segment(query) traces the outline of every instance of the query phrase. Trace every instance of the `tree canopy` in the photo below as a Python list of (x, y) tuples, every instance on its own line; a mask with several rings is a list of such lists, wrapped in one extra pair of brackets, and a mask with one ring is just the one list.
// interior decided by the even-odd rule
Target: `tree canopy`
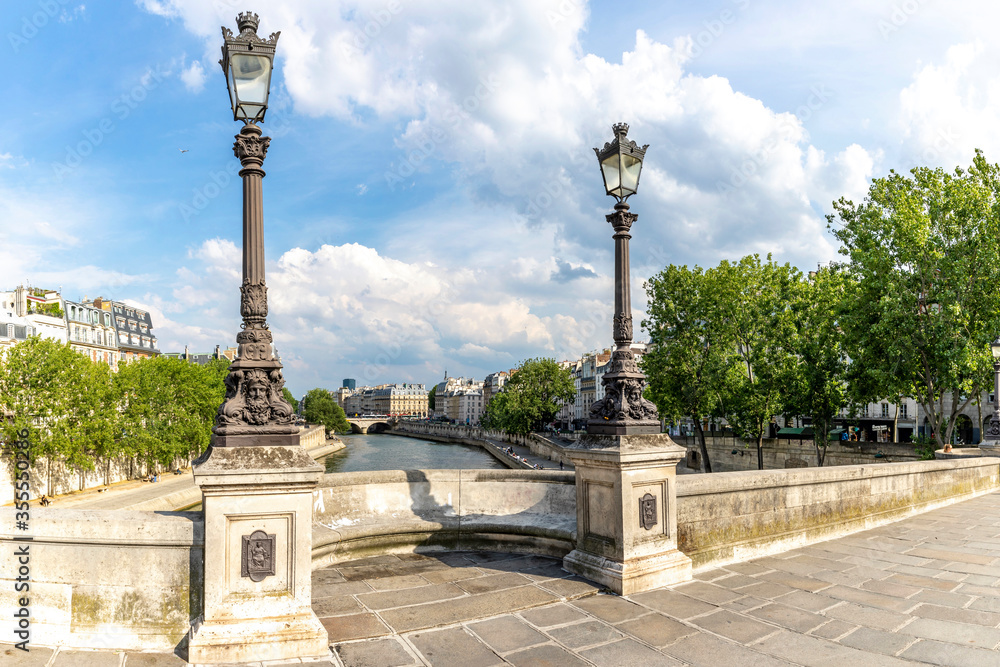
[(484, 426), (509, 432), (525, 434), (533, 430), (539, 430), (554, 419), (564, 402), (572, 401), (575, 396), (575, 386), (570, 371), (559, 366), (555, 360), (549, 357), (524, 360), (507, 382), (502, 391), (492, 397), (484, 412), (481, 422)]
[(0, 432), (7, 441), (16, 439), (16, 432), (27, 428), (32, 446), (30, 457), (52, 457), (91, 471), (97, 462), (119, 457), (133, 458), (148, 463), (171, 464), (175, 458), (197, 454), (208, 446), (216, 410), (223, 401), (225, 391), (223, 381), (229, 364), (225, 359), (202, 366), (167, 357), (137, 360), (120, 366), (114, 374), (106, 363), (94, 362), (65, 345), (35, 336), (7, 350), (0, 362), (0, 408), (13, 416), (0, 427)]
[(338, 432), (349, 432), (351, 427), (342, 408), (333, 399), (329, 391), (321, 388), (316, 388), (308, 391), (304, 398), (303, 415), (308, 422), (323, 425), (327, 431)]
[(849, 257), (853, 284), (845, 293), (840, 314), (847, 349), (851, 358), (854, 389), (864, 401), (889, 396), (911, 396), (921, 404), (939, 447), (950, 441), (957, 415), (993, 382), (989, 344), (1000, 332), (1000, 181), (997, 164), (988, 164), (979, 150), (968, 169), (956, 168), (953, 173), (922, 167), (914, 168), (908, 176), (894, 172), (873, 181), (865, 201), (857, 205), (843, 198), (835, 203), (836, 215), (827, 216), (830, 229), (842, 244), (841, 253)]

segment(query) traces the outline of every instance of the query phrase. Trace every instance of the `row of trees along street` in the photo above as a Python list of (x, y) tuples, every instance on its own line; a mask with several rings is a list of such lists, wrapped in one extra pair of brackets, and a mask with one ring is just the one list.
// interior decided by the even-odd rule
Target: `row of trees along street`
[(158, 464), (167, 468), (204, 450), (209, 444), (214, 416), (225, 395), (224, 379), (230, 362), (226, 359), (214, 360), (203, 366), (164, 356), (122, 364), (115, 374), (105, 362), (95, 362), (64, 344), (35, 336), (7, 350), (0, 362), (0, 413), (7, 415), (0, 426), (0, 441), (9, 442), (19, 439), (18, 433), (26, 428), (29, 434), (31, 461), (41, 458), (61, 461), (71, 467), (90, 471), (111, 460), (131, 460), (147, 466)]
[(701, 419), (724, 418), (743, 441), (756, 442), (759, 468), (763, 468), (762, 440), (772, 416), (784, 414), (808, 418), (813, 424), (818, 465), (823, 465), (828, 430), (841, 409), (855, 410), (871, 402), (910, 396), (921, 406), (938, 448), (950, 442), (957, 415), (994, 384), (990, 344), (1000, 333), (1000, 170), (978, 151), (969, 169), (914, 168), (907, 176), (894, 172), (873, 181), (864, 202), (856, 204), (843, 198), (834, 203), (835, 214), (827, 216), (828, 226), (846, 259), (803, 275), (797, 268), (752, 255), (708, 269), (670, 265), (647, 282), (648, 310), (643, 325), (651, 336), (652, 349), (641, 363), (650, 383), (647, 393), (665, 419), (692, 418), (707, 472), (711, 470)]

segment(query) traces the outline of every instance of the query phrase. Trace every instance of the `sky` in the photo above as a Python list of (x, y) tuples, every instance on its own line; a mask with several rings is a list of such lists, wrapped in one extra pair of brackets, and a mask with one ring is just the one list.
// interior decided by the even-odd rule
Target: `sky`
[[(604, 218), (615, 202), (605, 194), (593, 148), (613, 139), (612, 123), (628, 122), (630, 138), (648, 146), (638, 194), (631, 198), (633, 315), (638, 324), (645, 314), (643, 282), (669, 264), (711, 266), (757, 252), (808, 270), (839, 256), (825, 219), (837, 198), (861, 202), (872, 179), (920, 165), (947, 168), (970, 164), (976, 148), (1000, 162), (1000, 44), (992, 37), (1000, 6), (985, 0), (814, 0), (595, 1), (573, 0), (271, 0), (257, 3), (261, 37), (281, 30), (264, 133), (272, 137), (263, 181), (270, 326), (293, 394), (355, 378), (361, 384), (440, 381), (444, 374), (479, 378), (538, 356), (570, 359), (611, 344), (613, 232)], [(99, 296), (131, 302), (150, 311), (161, 350), (202, 352), (234, 344), (239, 325), (242, 193), (231, 143), (241, 124), (233, 121), (219, 60), (222, 24), (233, 29), (246, 0), (5, 0), (0, 11), (5, 92), (0, 98), (0, 290), (23, 284), (58, 289), (70, 300)]]

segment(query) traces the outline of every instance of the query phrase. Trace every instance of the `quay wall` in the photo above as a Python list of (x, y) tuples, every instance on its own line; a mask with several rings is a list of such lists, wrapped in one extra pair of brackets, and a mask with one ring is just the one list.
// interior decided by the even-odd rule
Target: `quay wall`
[[(202, 607), (204, 526), (201, 512), (157, 512), (54, 509), (31, 507), (29, 531), (15, 531), (15, 509), (0, 507), (0, 540), (7, 563), (0, 571), (0, 614), (10, 626), (22, 597), (27, 599), (30, 612), (30, 646), (40, 646), (112, 650), (145, 650), (172, 651), (184, 638)], [(15, 592), (18, 567), (13, 566), (15, 549), (26, 545), (28, 550), (29, 589)], [(11, 630), (0, 641), (16, 643)]]
[[(910, 461), (919, 461), (920, 457), (913, 443), (838, 441), (831, 441), (826, 449), (824, 467)], [(758, 470), (756, 443), (749, 443), (731, 436), (711, 436), (706, 434), (706, 446), (708, 450), (713, 473), (746, 470)], [(807, 467), (818, 467), (816, 449), (811, 438), (770, 438), (763, 441), (764, 468), (768, 470)], [(700, 445), (696, 436), (671, 436), (676, 443), (686, 448), (688, 452), (686, 460), (687, 467), (692, 470), (702, 470)]]
[[(565, 464), (571, 463), (565, 452), (565, 448), (557, 442), (547, 437), (534, 433), (524, 435), (507, 433), (503, 431), (486, 429), (478, 426), (455, 425), (429, 422), (421, 422), (399, 421), (390, 432), (407, 435), (414, 435), (441, 442), (457, 442), (470, 445), (486, 447), (489, 441), (505, 443), (527, 447), (535, 455), (557, 463), (561, 461)], [(508, 457), (487, 448), (494, 456), (510, 467), (519, 465)]]

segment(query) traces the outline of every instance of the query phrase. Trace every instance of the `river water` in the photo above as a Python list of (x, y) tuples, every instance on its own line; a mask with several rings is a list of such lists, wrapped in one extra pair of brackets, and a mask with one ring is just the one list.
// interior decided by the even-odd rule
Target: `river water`
[(507, 469), (482, 448), (458, 444), (443, 444), (417, 438), (382, 434), (352, 435), (339, 436), (347, 448), (324, 457), (326, 473), (387, 470), (438, 469)]

